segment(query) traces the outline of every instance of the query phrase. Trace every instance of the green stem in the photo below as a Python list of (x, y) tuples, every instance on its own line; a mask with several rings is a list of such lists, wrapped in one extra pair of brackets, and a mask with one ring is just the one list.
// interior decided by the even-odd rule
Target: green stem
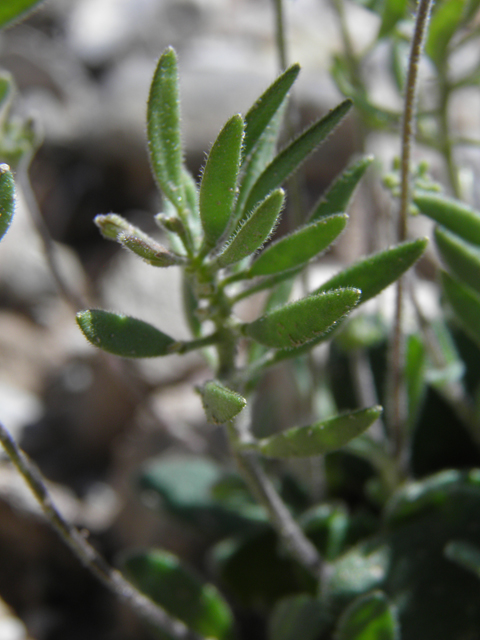
[(450, 133), (449, 117), (448, 113), (449, 109), (449, 101), (451, 93), (451, 89), (446, 74), (446, 68), (439, 70), (440, 82), (439, 129), (440, 127), (440, 149), (444, 156), (450, 184), (453, 193), (456, 198), (461, 198), (461, 191), (458, 177), (458, 173), (453, 156), (453, 145)]
[(287, 68), (287, 59), (286, 44), (284, 20), (283, 0), (274, 0), (275, 14), (275, 23), (276, 45), (279, 61), (279, 66), (282, 71)]
[[(405, 96), (402, 129), (401, 182), (400, 206), (397, 224), (397, 241), (402, 243), (408, 236), (408, 216), (411, 199), (411, 156), (415, 133), (415, 115), (417, 102), (419, 62), (424, 45), (427, 30), (427, 26), (433, 0), (419, 0), (410, 52)], [(404, 376), (404, 317), (403, 308), (405, 281), (403, 277), (397, 283), (394, 326), (390, 350), (388, 378), (388, 402), (387, 407), (394, 454), (399, 467), (406, 471), (407, 466), (406, 431), (407, 413), (406, 391)]]
[(181, 622), (173, 618), (164, 610), (140, 592), (118, 571), (112, 568), (99, 553), (76, 528), (70, 525), (64, 518), (55, 505), (39, 471), (19, 447), (6, 428), (0, 423), (0, 441), (11, 461), (25, 480), (51, 525), (84, 566), (101, 582), (121, 600), (129, 606), (142, 618), (149, 624), (170, 635), (177, 640), (204, 640), (201, 636), (192, 631)]

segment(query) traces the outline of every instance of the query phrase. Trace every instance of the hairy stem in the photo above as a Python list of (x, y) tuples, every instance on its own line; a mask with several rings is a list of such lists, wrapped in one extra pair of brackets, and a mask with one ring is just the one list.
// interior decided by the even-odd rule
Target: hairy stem
[[(415, 132), (415, 118), (418, 88), (418, 75), (419, 63), (425, 40), (428, 22), (432, 4), (432, 0), (419, 0), (410, 52), (404, 104), (402, 132), (401, 169), (401, 185), (400, 206), (397, 224), (397, 241), (402, 242), (407, 238), (408, 228), (408, 214), (411, 201), (411, 158)], [(397, 283), (394, 325), (390, 354), (388, 382), (389, 386), (388, 393), (389, 426), (391, 431), (394, 453), (400, 467), (406, 468), (407, 464), (405, 443), (407, 410), (406, 393), (404, 377), (404, 349), (403, 310), (405, 283), (405, 278), (401, 277)]]
[(174, 619), (164, 610), (135, 588), (119, 571), (112, 568), (99, 553), (76, 528), (70, 525), (64, 518), (54, 503), (44, 481), (38, 469), (19, 447), (6, 428), (0, 422), (0, 441), (11, 461), (25, 480), (43, 511), (48, 521), (85, 567), (112, 592), (122, 601), (132, 608), (144, 621), (179, 640), (203, 640), (202, 636), (195, 633), (178, 620)]

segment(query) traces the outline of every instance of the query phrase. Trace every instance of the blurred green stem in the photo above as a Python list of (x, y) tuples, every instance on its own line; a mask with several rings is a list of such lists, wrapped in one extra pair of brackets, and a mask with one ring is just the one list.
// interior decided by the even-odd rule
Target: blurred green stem
[(451, 88), (447, 78), (446, 64), (439, 71), (439, 75), (440, 79), (439, 84), (440, 97), (439, 110), (440, 149), (444, 156), (449, 180), (453, 195), (457, 198), (461, 198), (461, 191), (458, 177), (458, 173), (453, 156), (453, 145), (450, 133), (449, 118), (449, 101), (451, 93)]
[[(403, 242), (408, 236), (408, 217), (411, 200), (411, 158), (415, 132), (415, 118), (417, 101), (419, 64), (425, 41), (432, 0), (419, 0), (416, 16), (414, 33), (411, 44), (405, 94), (402, 131), (401, 168), (401, 184), (400, 205), (397, 223), (396, 242)], [(387, 410), (394, 454), (399, 468), (406, 474), (408, 467), (406, 439), (407, 433), (407, 404), (404, 374), (404, 302), (405, 276), (397, 281), (394, 325), (389, 358)]]

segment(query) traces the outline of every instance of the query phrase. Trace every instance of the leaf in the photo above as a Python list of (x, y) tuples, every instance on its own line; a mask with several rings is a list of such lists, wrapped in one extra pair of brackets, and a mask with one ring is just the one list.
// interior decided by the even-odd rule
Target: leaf
[(0, 241), (7, 231), (14, 215), (15, 207), (15, 186), (13, 176), (7, 164), (0, 164)]
[(461, 202), (441, 196), (431, 195), (417, 195), (414, 200), (415, 205), (419, 208), (421, 212), (459, 236), (468, 242), (478, 245), (480, 245), (480, 213)]
[(278, 140), (282, 126), (286, 109), (286, 102), (277, 111), (269, 124), (260, 137), (253, 149), (249, 157), (245, 158), (241, 170), (239, 178), (239, 186), (237, 199), (235, 205), (235, 214), (230, 223), (231, 227), (229, 231), (240, 221), (248, 215), (249, 210), (245, 211), (245, 204), (252, 188), (258, 178), (268, 165), (273, 159), (276, 151)]
[(273, 275), (306, 264), (309, 260), (323, 251), (338, 237), (345, 227), (349, 216), (345, 214), (338, 214), (317, 221), (307, 225), (269, 245), (253, 263), (245, 277), (252, 278), (258, 276)]
[(178, 210), (182, 210), (184, 206), (184, 193), (182, 177), (182, 170), (183, 160), (180, 127), (180, 113), (177, 62), (176, 53), (172, 48), (167, 48), (160, 58), (155, 71), (149, 94), (147, 109), (147, 132), (149, 156), (154, 175), (158, 185), (165, 195)]
[(465, 331), (479, 346), (480, 344), (480, 296), (473, 291), (469, 287), (465, 286), (445, 272), (442, 272), (441, 277), (442, 285), (447, 299)]
[(418, 335), (414, 334), (407, 337), (405, 353), (405, 376), (408, 407), (408, 425), (411, 430), (416, 423), (426, 390), (426, 354), (423, 342)]
[(331, 615), (326, 607), (319, 599), (306, 594), (300, 594), (281, 599), (276, 605), (270, 618), (268, 636), (269, 640), (311, 640), (317, 640), (327, 630), (331, 623)]
[(383, 7), (382, 19), (379, 31), (378, 38), (380, 39), (391, 34), (398, 22), (404, 18), (408, 8), (408, 0), (385, 0)]
[(149, 236), (120, 216), (116, 214), (108, 214), (106, 215), (99, 215), (95, 217), (94, 221), (105, 238), (119, 242), (123, 247), (140, 257), (150, 265), (160, 267), (166, 267), (183, 263), (182, 258), (171, 253), (164, 247)]
[(226, 387), (218, 381), (213, 380), (207, 382), (204, 386), (198, 389), (201, 396), (203, 405), (207, 419), (210, 423), (217, 424), (223, 424), (230, 421), (243, 410), (247, 403), (246, 399), (239, 394)]
[(41, 0), (5, 0), (0, 3), (0, 29), (6, 26), (10, 23), (20, 18), (29, 11), (33, 9), (36, 5), (40, 4)]
[(326, 193), (321, 198), (319, 202), (314, 208), (309, 217), (309, 223), (328, 216), (346, 211), (350, 200), (359, 182), (368, 168), (374, 160), (373, 156), (366, 156), (359, 160), (341, 174), (328, 189)]
[(349, 605), (340, 618), (336, 633), (335, 640), (400, 640), (399, 627), (394, 611), (385, 595), (381, 590), (361, 596)]
[(244, 125), (241, 115), (234, 115), (225, 125), (212, 147), (206, 163), (200, 188), (200, 215), (207, 245), (213, 247), (223, 234), (231, 216), (236, 195), (237, 177), (239, 169)]
[(249, 194), (244, 210), (249, 211), (270, 192), (280, 186), (303, 162), (315, 149), (320, 143), (324, 141), (347, 114), (352, 105), (352, 100), (346, 100), (333, 109), (323, 118), (315, 123), (282, 151), (275, 158), (266, 168), (254, 184)]
[(309, 426), (297, 427), (258, 441), (258, 450), (265, 456), (277, 458), (308, 457), (320, 455), (337, 450), (362, 433), (381, 416), (382, 409), (379, 405), (370, 408), (349, 412)]
[(7, 115), (13, 99), (14, 93), (14, 84), (12, 76), (8, 72), (0, 71), (0, 126), (4, 126), (4, 122)]
[(443, 0), (434, 11), (430, 21), (427, 39), (425, 45), (425, 52), (439, 69), (445, 63), (447, 56), (447, 47), (459, 24), (463, 16), (465, 5), (465, 0)]
[(251, 323), (243, 325), (243, 331), (247, 336), (266, 346), (276, 348), (289, 348), (304, 344), (324, 334), (336, 324), (339, 320), (357, 305), (361, 292), (357, 289), (348, 288), (317, 295), (312, 295), (274, 310)]
[(445, 556), (460, 566), (474, 573), (478, 577), (480, 578), (480, 550), (476, 545), (460, 540), (453, 540), (445, 546)]
[(282, 189), (278, 189), (268, 196), (252, 213), (247, 219), (241, 221), (215, 261), (220, 267), (224, 267), (230, 264), (236, 263), (252, 254), (261, 248), (272, 233), (278, 222), (284, 202), (284, 193)]
[(313, 292), (318, 293), (341, 287), (355, 287), (361, 290), (362, 294), (360, 302), (363, 303), (375, 296), (388, 286), (394, 282), (417, 261), (424, 251), (429, 241), (425, 238), (421, 238), (403, 243), (368, 257), (343, 270)]
[(261, 136), (284, 101), (290, 89), (298, 76), (300, 69), (299, 64), (294, 64), (278, 77), (260, 97), (249, 110), (245, 117), (245, 135), (242, 153), (244, 158), (248, 156), (253, 148), (257, 143)]
[(172, 554), (162, 550), (155, 549), (147, 551), (127, 554), (122, 563), (127, 575), (141, 591), (162, 607), (172, 616), (182, 621), (191, 629), (201, 635), (222, 640), (233, 637), (233, 616), (228, 604), (212, 584), (204, 583), (193, 573), (182, 566), (179, 559)]
[(480, 248), (466, 242), (457, 236), (436, 225), (435, 230), (435, 240), (437, 247), (444, 262), (450, 269), (455, 277), (475, 290), (480, 294)]
[(127, 316), (96, 309), (79, 312), (76, 317), (77, 322), (85, 336), (92, 344), (110, 353), (124, 357), (138, 358), (164, 356), (170, 352), (169, 348), (175, 341), (170, 337), (146, 322)]

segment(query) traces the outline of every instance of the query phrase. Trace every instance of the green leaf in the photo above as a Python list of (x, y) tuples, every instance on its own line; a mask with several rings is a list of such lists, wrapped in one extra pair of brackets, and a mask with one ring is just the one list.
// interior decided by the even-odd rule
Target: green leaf
[(395, 614), (385, 594), (379, 590), (375, 592), (360, 596), (349, 605), (340, 618), (335, 637), (336, 640), (400, 640), (399, 627)]
[(138, 588), (163, 608), (172, 616), (184, 622), (190, 629), (203, 636), (223, 640), (233, 637), (233, 616), (229, 606), (213, 585), (201, 581), (194, 573), (182, 566), (178, 558), (165, 551), (156, 549), (143, 552), (130, 553), (123, 560), (123, 566), (127, 575)]
[(358, 289), (347, 288), (316, 295), (312, 295), (274, 310), (251, 323), (244, 325), (243, 330), (247, 336), (266, 346), (276, 348), (289, 348), (304, 344), (326, 333), (358, 303), (361, 293)]
[(245, 117), (245, 137), (242, 152), (244, 158), (248, 156), (256, 144), (278, 110), (283, 103), (290, 89), (298, 76), (300, 69), (299, 64), (294, 64), (275, 80), (265, 92), (260, 97), (249, 110)]
[(468, 335), (480, 346), (480, 296), (473, 291), (469, 287), (465, 286), (445, 272), (442, 272), (441, 280), (444, 292), (449, 303), (453, 309), (462, 326)]
[(237, 179), (239, 169), (244, 126), (243, 120), (240, 115), (235, 115), (227, 122), (214, 143), (208, 157), (203, 174), (200, 190), (200, 215), (207, 245), (214, 246), (225, 231), (231, 216), (236, 195)]
[(175, 341), (170, 337), (146, 322), (127, 316), (96, 309), (79, 312), (76, 317), (77, 322), (85, 336), (92, 344), (110, 353), (124, 357), (138, 358), (164, 356), (170, 353), (169, 348)]
[(424, 214), (445, 227), (465, 240), (474, 244), (480, 245), (480, 213), (461, 202), (456, 200), (448, 199), (446, 197), (433, 195), (417, 195), (414, 199), (414, 203), (420, 210)]
[(425, 45), (425, 52), (439, 69), (445, 63), (447, 56), (447, 48), (452, 37), (455, 33), (460, 22), (463, 16), (465, 5), (465, 0), (443, 0), (434, 11), (430, 21), (427, 39)]
[(331, 615), (326, 607), (319, 599), (306, 594), (301, 594), (284, 598), (278, 602), (270, 618), (268, 636), (269, 640), (314, 640), (318, 640), (331, 624)]
[(268, 196), (252, 213), (249, 217), (241, 221), (215, 261), (221, 267), (238, 262), (252, 254), (261, 248), (273, 232), (278, 222), (284, 202), (284, 193), (282, 189), (278, 189)]
[(209, 381), (202, 387), (198, 389), (201, 396), (203, 405), (207, 419), (210, 423), (217, 424), (223, 424), (230, 421), (243, 410), (247, 402), (241, 395), (226, 387), (218, 381)]
[(326, 193), (321, 198), (319, 202), (314, 208), (309, 217), (309, 221), (312, 222), (333, 214), (340, 213), (346, 211), (350, 200), (359, 182), (368, 168), (373, 162), (373, 156), (366, 156), (355, 163), (341, 174), (328, 189)]
[(480, 579), (480, 550), (476, 545), (460, 540), (452, 540), (445, 548), (445, 554), (448, 559), (451, 560), (460, 566), (474, 573)]
[(405, 17), (408, 7), (408, 0), (385, 0), (382, 15), (382, 20), (378, 36), (379, 39), (389, 35), (394, 29), (397, 23)]
[(412, 429), (418, 417), (422, 402), (425, 395), (426, 385), (426, 354), (424, 345), (422, 340), (417, 334), (413, 334), (407, 337), (405, 353), (405, 375), (407, 396), (408, 408), (408, 426)]
[(256, 448), (265, 456), (277, 458), (308, 457), (320, 455), (337, 450), (362, 433), (381, 416), (382, 409), (379, 405), (370, 408), (349, 412), (309, 426), (296, 427), (259, 441)]
[(348, 217), (345, 213), (330, 216), (307, 225), (269, 245), (253, 263), (245, 277), (252, 278), (258, 276), (273, 275), (306, 264), (309, 260), (323, 251), (338, 237), (345, 227)]
[(315, 123), (285, 148), (266, 168), (254, 184), (250, 192), (244, 209), (249, 212), (257, 203), (262, 200), (273, 190), (281, 186), (284, 180), (290, 176), (316, 148), (320, 143), (324, 141), (347, 114), (352, 105), (352, 100), (346, 100), (333, 109), (323, 118)]
[(406, 242), (370, 256), (345, 269), (333, 277), (313, 292), (318, 293), (341, 287), (355, 287), (362, 290), (361, 303), (365, 302), (375, 296), (388, 286), (394, 282), (417, 261), (424, 251), (429, 241), (425, 238), (420, 238), (413, 241)]
[(13, 176), (7, 164), (0, 164), (0, 241), (7, 231), (13, 217), (15, 208), (15, 186)]
[(184, 193), (182, 175), (183, 160), (180, 127), (180, 113), (177, 62), (175, 51), (171, 48), (167, 48), (160, 58), (155, 71), (149, 94), (147, 109), (147, 126), (148, 148), (153, 172), (158, 185), (165, 195), (178, 210), (183, 210), (184, 204)]
[(41, 0), (5, 0), (0, 3), (0, 29), (6, 26), (10, 23), (18, 19), (31, 10), (37, 5), (40, 4)]
[(435, 241), (441, 256), (446, 265), (449, 267), (455, 277), (480, 293), (480, 248), (466, 242), (457, 236), (436, 225), (435, 232)]
[(8, 72), (0, 71), (0, 126), (4, 126), (4, 122), (6, 118), (13, 99), (14, 93), (14, 84), (12, 76)]

